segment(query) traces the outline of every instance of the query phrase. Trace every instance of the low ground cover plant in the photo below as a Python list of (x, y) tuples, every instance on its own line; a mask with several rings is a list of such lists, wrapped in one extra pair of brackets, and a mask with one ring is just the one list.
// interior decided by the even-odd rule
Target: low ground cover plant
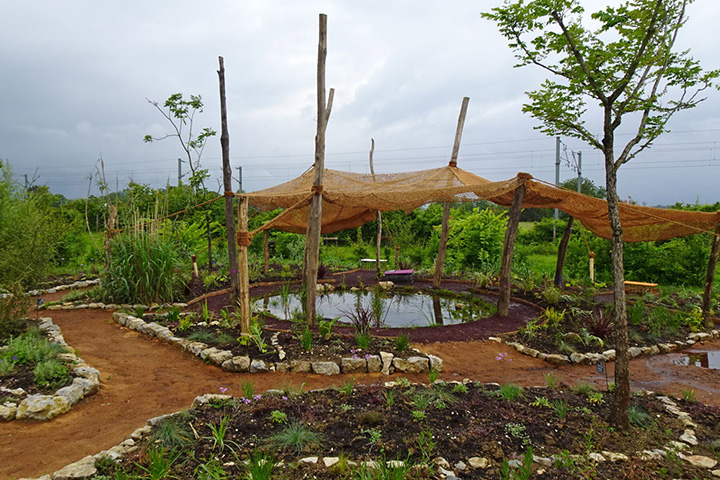
[(58, 344), (49, 342), (36, 327), (30, 327), (23, 333), (5, 341), (4, 349), (0, 351), (0, 386), (12, 389), (20, 387), (32, 391), (48, 391), (67, 385), (71, 379), (70, 373), (64, 362), (58, 358), (58, 355), (65, 352), (65, 348)]

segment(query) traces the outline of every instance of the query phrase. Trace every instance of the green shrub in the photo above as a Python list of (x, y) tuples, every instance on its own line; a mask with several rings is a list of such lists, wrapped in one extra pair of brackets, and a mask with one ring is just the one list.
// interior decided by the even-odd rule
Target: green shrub
[(70, 375), (67, 368), (62, 363), (56, 359), (48, 359), (38, 362), (33, 370), (34, 382), (38, 385), (47, 388), (53, 388), (65, 385), (70, 378)]
[(14, 181), (12, 170), (7, 162), (0, 160), (0, 253), (0, 286), (7, 287), (16, 283), (25, 289), (34, 287), (37, 283), (45, 278), (50, 271), (55, 252), (67, 225), (56, 216), (51, 208), (52, 198), (45, 187), (34, 190), (25, 190)]
[(33, 363), (37, 364), (43, 361), (56, 358), (58, 354), (66, 351), (65, 347), (58, 344), (49, 342), (42, 335), (37, 328), (30, 328), (27, 332), (17, 337), (12, 338), (7, 344), (7, 349), (2, 354), (2, 358), (12, 360), (17, 364)]
[(24, 325), (22, 319), (28, 310), (31, 304), (30, 298), (24, 294), (20, 285), (16, 283), (13, 286), (9, 294), (0, 297), (0, 343), (11, 336), (15, 336), (22, 332)]

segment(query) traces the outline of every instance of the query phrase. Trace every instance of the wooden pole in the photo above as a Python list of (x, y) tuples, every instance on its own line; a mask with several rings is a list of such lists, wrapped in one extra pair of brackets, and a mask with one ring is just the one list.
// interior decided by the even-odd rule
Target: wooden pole
[(526, 187), (523, 182), (515, 191), (512, 205), (510, 210), (503, 251), (499, 283), (498, 315), (502, 317), (507, 317), (509, 313), (509, 309), (511, 293), (511, 269), (514, 244), (518, 228), (520, 214), (525, 194)]
[(574, 222), (574, 218), (570, 216), (562, 238), (558, 248), (558, 252), (554, 282), (556, 286), (561, 287), (563, 282), (562, 280), (564, 264), (568, 246), (571, 235)]
[(249, 282), (248, 259), (248, 251), (249, 241), (246, 241), (248, 232), (248, 200), (247, 196), (240, 196), (238, 204), (238, 228), (239, 236), (238, 240), (239, 248), (239, 267), (238, 271), (239, 289), (239, 293), (238, 304), (241, 321), (241, 332), (247, 335), (250, 331), (251, 316), (250, 311), (250, 293)]
[(229, 135), (227, 116), (224, 61), (223, 56), (219, 56), (219, 68), (218, 72), (219, 80), (221, 115), (221, 142), (223, 169), (223, 182), (225, 194), (225, 216), (227, 235), (228, 253), (228, 257), (230, 272), (230, 289), (229, 300), (232, 305), (236, 304), (239, 296), (239, 286), (238, 275), (239, 269), (236, 246), (236, 237), (234, 213), (233, 209), (232, 180), (232, 169), (230, 163)]
[[(376, 247), (376, 271), (378, 278), (381, 273), (380, 254), (382, 234), (382, 213), (378, 210), (376, 213), (377, 224)], [(370, 169), (373, 179), (373, 183), (375, 180), (375, 174), (373, 161), (373, 157), (375, 145), (374, 139), (371, 138), (371, 148), (369, 154), (369, 161)]]
[(702, 314), (707, 328), (714, 328), (714, 323), (711, 317), (710, 312), (712, 304), (712, 294), (716, 267), (720, 249), (720, 226), (718, 226), (713, 236), (711, 249), (705, 281), (702, 308)]
[(263, 231), (264, 237), (264, 274), (268, 276), (269, 270), (269, 261), (270, 257), (269, 246), (269, 233), (268, 229)]
[(317, 131), (315, 139), (315, 154), (313, 194), (309, 209), (305, 250), (304, 285), (306, 297), (305, 308), (308, 324), (314, 328), (316, 321), (315, 304), (322, 217), (322, 191), (324, 171), (325, 135), (327, 124), (331, 110), (334, 90), (330, 89), (326, 107), (325, 91), (325, 65), (327, 53), (327, 17), (324, 13), (319, 15), (319, 33), (317, 75)]
[[(450, 206), (450, 202), (445, 202), (443, 209), (443, 214), (441, 228), (441, 233), (433, 281), (433, 288), (439, 288), (440, 286), (448, 238), (449, 224)], [(464, 97), (463, 99), (458, 121), (451, 159), (448, 165), (453, 168), (457, 166), (457, 159), (468, 105), (469, 101), (469, 97)]]

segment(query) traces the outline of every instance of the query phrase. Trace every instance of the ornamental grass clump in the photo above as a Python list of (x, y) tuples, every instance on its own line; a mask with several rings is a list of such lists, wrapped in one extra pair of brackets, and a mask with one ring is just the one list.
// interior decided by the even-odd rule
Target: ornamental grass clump
[(268, 441), (272, 445), (283, 450), (293, 450), (297, 454), (301, 453), (307, 447), (320, 444), (322, 440), (322, 435), (309, 429), (307, 426), (299, 422), (292, 422), (279, 432), (271, 436)]
[(102, 275), (103, 297), (106, 302), (119, 303), (140, 303), (145, 304), (171, 302), (176, 301), (179, 297), (183, 282), (181, 277), (176, 271), (180, 264), (179, 256), (176, 246), (172, 240), (160, 234), (143, 231), (122, 233), (111, 240), (106, 260), (106, 268)]

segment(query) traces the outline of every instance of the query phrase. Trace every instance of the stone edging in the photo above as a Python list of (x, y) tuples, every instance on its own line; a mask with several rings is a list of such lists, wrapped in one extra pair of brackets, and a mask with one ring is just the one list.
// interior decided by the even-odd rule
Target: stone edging
[[(632, 455), (642, 461), (649, 461), (673, 454), (695, 467), (707, 469), (712, 476), (720, 478), (720, 469), (714, 469), (719, 464), (716, 460), (705, 456), (692, 454), (691, 447), (699, 445), (694, 430), (697, 426), (688, 413), (681, 411), (675, 402), (667, 396), (656, 396), (664, 405), (666, 411), (676, 416), (683, 424), (684, 430), (678, 441), (671, 441), (663, 448), (636, 452)], [(89, 455), (53, 473), (32, 479), (26, 478), (18, 480), (65, 480), (90, 478), (96, 474), (95, 462), (106, 457), (118, 462), (125, 455), (136, 451), (138, 442), (150, 433), (153, 427), (162, 420), (181, 413), (177, 412), (148, 419), (146, 425), (133, 431), (127, 439), (115, 446), (94, 455)], [(432, 460), (442, 478), (456, 478), (455, 471), (463, 472), (469, 469), (477, 470), (489, 468), (492, 464), (487, 458), (476, 456), (467, 458), (467, 462), (459, 461), (452, 465), (443, 457), (439, 456)], [(595, 462), (626, 462), (630, 460), (630, 455), (606, 451), (588, 453), (589, 458)], [(328, 469), (339, 462), (339, 457), (323, 457), (313, 456), (299, 459), (296, 463), (323, 464)], [(195, 398), (191, 407), (196, 407), (217, 400), (231, 399), (231, 395), (205, 394)], [(545, 468), (552, 466), (556, 456), (544, 457), (533, 455), (533, 462), (541, 467), (537, 474), (542, 474)], [(509, 465), (514, 468), (521, 466), (521, 460), (509, 460)], [(387, 466), (402, 465), (402, 461), (390, 460)], [(368, 461), (361, 464), (372, 467), (378, 464), (373, 461)], [(283, 394), (278, 390), (268, 390), (266, 394)], [(385, 382), (386, 387), (394, 386), (397, 382)], [(463, 382), (446, 382), (450, 384), (469, 383), (468, 379)], [(580, 459), (583, 455), (570, 455), (574, 459)], [(655, 396), (653, 392), (642, 392), (648, 396)], [(347, 462), (353, 466), (358, 463)], [(499, 385), (495, 383), (486, 385)]]
[[(538, 358), (554, 365), (568, 365), (572, 364), (587, 365), (595, 364), (599, 361), (607, 362), (614, 361), (616, 356), (615, 348), (607, 350), (602, 353), (588, 353), (584, 354), (575, 352), (570, 355), (556, 354), (546, 354), (530, 347), (525, 346), (517, 342), (508, 342), (499, 337), (489, 337), (489, 340), (505, 344), (516, 349), (519, 352), (534, 358)], [(647, 347), (630, 347), (628, 352), (631, 359), (641, 356), (650, 356), (670, 352), (689, 347), (698, 342), (720, 338), (720, 331), (713, 330), (709, 333), (704, 332), (694, 333), (690, 333), (684, 342), (679, 340), (672, 343), (663, 343)]]
[(0, 420), (6, 421), (27, 419), (40, 420), (48, 420), (66, 412), (75, 404), (85, 397), (96, 393), (100, 386), (100, 373), (97, 369), (90, 367), (79, 357), (75, 354), (73, 349), (66, 343), (59, 327), (53, 323), (51, 318), (45, 317), (40, 319), (39, 329), (48, 336), (50, 342), (62, 345), (68, 352), (59, 354), (57, 358), (73, 364), (69, 367), (74, 376), (71, 384), (61, 388), (51, 395), (36, 394), (28, 395), (23, 389), (0, 389), (0, 393), (7, 393), (14, 396), (25, 397), (19, 404), (10, 402), (0, 405)]
[(412, 349), (417, 354), (406, 359), (394, 357), (391, 353), (382, 352), (378, 355), (357, 356), (342, 358), (340, 362), (295, 360), (286, 359), (286, 354), (277, 343), (278, 332), (272, 337), (272, 344), (277, 351), (281, 360), (275, 363), (257, 359), (252, 359), (248, 356), (233, 356), (231, 351), (217, 349), (201, 342), (194, 342), (187, 339), (175, 336), (171, 330), (154, 322), (147, 322), (125, 313), (115, 312), (112, 317), (118, 324), (147, 335), (154, 336), (169, 343), (174, 344), (207, 362), (230, 372), (248, 373), (280, 372), (309, 373), (328, 375), (359, 373), (382, 373), (388, 375), (394, 372), (410, 373), (426, 373), (432, 370), (442, 372), (442, 359), (436, 356), (424, 354), (416, 349)]
[(53, 287), (46, 289), (41, 289), (28, 291), (27, 294), (31, 296), (38, 296), (38, 295), (55, 293), (60, 291), (76, 289), (89, 287), (100, 283), (100, 278), (85, 280), (81, 281), (77, 281), (71, 284), (65, 285), (61, 285)]
[(155, 310), (170, 307), (177, 307), (183, 309), (188, 307), (188, 303), (170, 303), (161, 305), (155, 304), (149, 306), (140, 304), (106, 304), (101, 302), (83, 303), (80, 301), (74, 301), (76, 302), (56, 303), (47, 304), (40, 307), (41, 310), (70, 310), (93, 309), (119, 310), (122, 309), (133, 310), (141, 308), (149, 312)]

